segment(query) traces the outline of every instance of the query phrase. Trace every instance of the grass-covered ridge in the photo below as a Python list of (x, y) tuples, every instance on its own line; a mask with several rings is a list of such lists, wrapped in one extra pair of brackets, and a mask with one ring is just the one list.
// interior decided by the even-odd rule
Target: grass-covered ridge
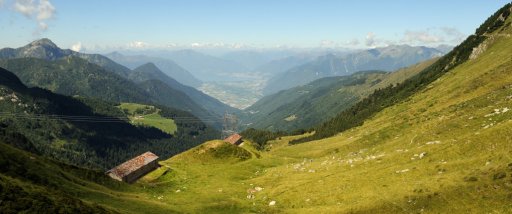
[(298, 143), (321, 139), (332, 136), (342, 131), (358, 126), (362, 125), (365, 120), (370, 118), (385, 108), (399, 103), (407, 99), (411, 96), (420, 91), (452, 69), (460, 65), (468, 60), (476, 48), (492, 35), (498, 35), (511, 27), (504, 24), (510, 14), (510, 4), (507, 4), (490, 17), (476, 30), (475, 34), (471, 35), (464, 41), (449, 53), (421, 72), (417, 75), (400, 84), (382, 89), (378, 89), (368, 97), (359, 102), (350, 108), (343, 111), (333, 118), (314, 128), (315, 134), (309, 137), (292, 142)]
[(164, 132), (172, 135), (176, 132), (178, 128), (176, 124), (172, 119), (168, 118), (164, 118), (160, 113), (161, 109), (159, 109), (154, 106), (140, 104), (134, 103), (122, 103), (119, 107), (126, 113), (131, 123), (141, 126), (148, 126), (158, 128)]

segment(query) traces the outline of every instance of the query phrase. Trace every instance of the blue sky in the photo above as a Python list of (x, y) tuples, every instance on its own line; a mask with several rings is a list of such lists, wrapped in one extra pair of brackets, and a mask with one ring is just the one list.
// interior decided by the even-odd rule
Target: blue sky
[(455, 44), (471, 33), (489, 16), (509, 1), (501, 0), (474, 0), (470, 1), (454, 0), (429, 0), (421, 1), (399, 0), (382, 1), (378, 0), (208, 0), (72, 0), (0, 0), (0, 29), (2, 33), (0, 47), (17, 47), (39, 38), (47, 37), (63, 48), (72, 48), (90, 51), (121, 49), (156, 48), (222, 47), (227, 48), (252, 47), (260, 48), (285, 47), (333, 47), (362, 48), (398, 44), (424, 45)]

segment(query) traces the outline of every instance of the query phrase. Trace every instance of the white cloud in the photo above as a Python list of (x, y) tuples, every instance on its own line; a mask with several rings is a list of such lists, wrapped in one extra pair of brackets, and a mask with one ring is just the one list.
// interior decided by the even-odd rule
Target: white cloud
[(129, 49), (130, 48), (146, 48), (148, 47), (148, 43), (147, 43), (140, 41), (135, 41), (128, 44)]
[(54, 17), (56, 10), (49, 0), (38, 0), (37, 2), (33, 0), (16, 0), (13, 6), (14, 10), (15, 11), (23, 15), (29, 19), (33, 19), (36, 20), (40, 30), (44, 31), (48, 29), (48, 25), (46, 21)]
[(43, 30), (41, 31), (46, 31), (48, 29), (48, 25), (44, 22), (39, 22), (38, 26), (39, 24), (39, 29)]
[(357, 46), (361, 43), (360, 42), (359, 40), (354, 38), (354, 39), (347, 41), (345, 44), (349, 46)]
[(432, 34), (431, 32), (427, 31), (406, 31), (402, 40), (401, 41), (406, 43), (415, 44), (431, 44), (444, 42), (444, 38), (441, 36)]
[(33, 0), (16, 0), (14, 7), (15, 11), (19, 12), (20, 13), (28, 18), (32, 18), (36, 10), (36, 6)]
[(376, 36), (373, 32), (369, 32), (366, 37), (365, 40), (365, 45), (369, 47), (375, 47), (377, 43), (376, 40)]
[(84, 50), (84, 49), (81, 42), (76, 42), (78, 43), (73, 44), (70, 49), (76, 52), (80, 52), (80, 51)]
[(463, 41), (465, 39), (466, 35), (461, 32), (457, 29), (452, 27), (443, 27), (442, 26), (441, 31), (449, 37), (450, 42), (455, 43), (459, 43)]
[(194, 48), (203, 47), (204, 45), (200, 43), (194, 42), (196, 43), (191, 43), (190, 46)]
[(200, 49), (217, 48), (226, 48), (239, 49), (248, 48), (251, 46), (243, 43), (236, 43), (228, 44), (221, 42), (210, 43), (206, 42), (194, 42), (184, 46), (180, 46), (180, 47), (187, 48), (196, 48)]
[(329, 48), (329, 47), (333, 47), (337, 46), (337, 43), (335, 41), (329, 40), (322, 40), (320, 43), (320, 47)]
[(413, 45), (433, 45), (447, 43), (455, 45), (463, 41), (466, 35), (459, 31), (458, 29), (449, 27), (442, 27), (440, 28), (431, 28), (424, 30), (413, 31), (409, 30), (404, 32), (403, 37), (399, 42)]
[(49, 0), (40, 0), (38, 7), (38, 11), (37, 18), (38, 21), (44, 21), (53, 17), (55, 13), (55, 8), (51, 3)]

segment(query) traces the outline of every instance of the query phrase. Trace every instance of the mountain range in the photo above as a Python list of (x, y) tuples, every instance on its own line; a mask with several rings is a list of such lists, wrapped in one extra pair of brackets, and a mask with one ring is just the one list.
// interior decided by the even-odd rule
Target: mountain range
[(144, 55), (124, 55), (118, 52), (114, 52), (104, 55), (118, 63), (127, 67), (133, 70), (134, 69), (147, 63), (153, 63), (163, 72), (168, 76), (171, 77), (180, 83), (189, 86), (194, 87), (198, 87), (203, 83), (199, 80), (189, 72), (171, 60), (157, 57), (151, 57)]
[(436, 58), (402, 69), (393, 72), (377, 71), (360, 71), (347, 76), (326, 77), (314, 81), (304, 85), (281, 91), (275, 94), (264, 97), (251, 106), (244, 110), (244, 115), (242, 118), (247, 127), (261, 129), (286, 131), (290, 131), (312, 127), (328, 119), (333, 117), (340, 112), (352, 106), (376, 90), (400, 83), (417, 74), (436, 61)]
[(58, 48), (54, 43), (47, 39), (42, 39), (33, 42), (23, 47), (15, 49), (7, 48), (0, 50), (0, 66), (12, 71), (27, 85), (45, 88), (58, 93), (72, 96), (76, 95), (90, 97), (94, 97), (113, 102), (155, 103), (190, 112), (212, 125), (219, 126), (219, 121), (213, 122), (213, 118), (220, 117), (223, 113), (234, 109), (190, 87), (183, 85), (157, 69), (153, 70), (143, 71), (144, 66), (134, 72), (104, 56), (95, 54), (84, 54)]
[(231, 75), (234, 73), (245, 73), (251, 70), (250, 69), (236, 62), (213, 56), (201, 53), (197, 51), (189, 49), (183, 49), (185, 50), (167, 51), (162, 51), (146, 52), (145, 55), (158, 57), (171, 60), (188, 71), (202, 82), (219, 81), (239, 80)]
[(285, 72), (278, 74), (270, 79), (263, 91), (266, 95), (275, 93), (281, 90), (287, 89), (292, 87), (306, 84), (314, 80), (324, 77), (349, 75), (357, 71), (374, 70), (392, 71), (401, 68), (406, 67), (431, 58), (442, 56), (445, 53), (434, 48), (423, 47), (421, 46), (416, 47), (405, 45), (393, 45), (387, 47), (371, 49), (349, 54), (339, 56), (335, 54), (329, 54), (321, 56), (310, 62), (290, 69)]
[(5, 48), (0, 50), (0, 59), (32, 58), (35, 58), (47, 60), (57, 60), (72, 56), (78, 57), (86, 60), (91, 63), (95, 64), (109, 71), (117, 74), (124, 77), (131, 71), (127, 68), (116, 63), (110, 59), (102, 55), (98, 54), (85, 54), (77, 52), (67, 49), (61, 49), (49, 39), (44, 38), (39, 40), (34, 41), (25, 46), (16, 49), (10, 48)]

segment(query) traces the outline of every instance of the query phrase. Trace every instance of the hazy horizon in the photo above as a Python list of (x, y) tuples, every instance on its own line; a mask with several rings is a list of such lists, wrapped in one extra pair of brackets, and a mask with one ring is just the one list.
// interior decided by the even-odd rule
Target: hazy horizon
[(61, 48), (84, 52), (93, 52), (106, 53), (118, 50), (128, 51), (193, 49), (200, 50), (262, 50), (285, 49), (363, 49), (404, 44), (415, 46), (435, 47), (444, 44), (453, 46), (461, 42), (464, 38), (473, 33), (475, 28), (492, 12), (508, 1), (481, 1), (483, 4), (466, 4), (461, 1), (442, 2), (438, 1), (418, 2), (411, 4), (407, 1), (377, 2), (369, 4), (365, 1), (359, 2), (323, 1), (267, 1), (245, 2), (225, 0), (212, 2), (199, 0), (193, 1), (153, 1), (149, 2), (99, 1), (76, 2), (53, 0), (1, 0), (0, 5), (0, 29), (10, 32), (0, 43), (0, 47), (19, 47), (39, 38), (49, 38)]

